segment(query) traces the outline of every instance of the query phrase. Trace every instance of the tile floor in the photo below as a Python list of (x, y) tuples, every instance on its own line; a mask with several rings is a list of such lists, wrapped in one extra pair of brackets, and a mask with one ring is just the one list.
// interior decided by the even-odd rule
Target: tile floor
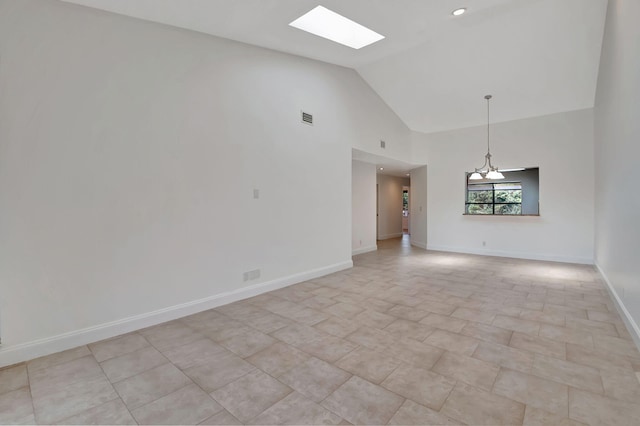
[(404, 239), (381, 242), (379, 251), (354, 257), (355, 268), (122, 336), (77, 348), (0, 370), (0, 423), (131, 424), (371, 424), (577, 425), (584, 424), (628, 425), (640, 423), (640, 355), (613, 306), (596, 270), (587, 266), (432, 252), (411, 248)]

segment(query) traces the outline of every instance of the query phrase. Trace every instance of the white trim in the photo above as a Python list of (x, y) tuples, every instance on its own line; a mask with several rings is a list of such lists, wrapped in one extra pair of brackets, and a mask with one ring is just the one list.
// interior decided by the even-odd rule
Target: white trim
[(162, 323), (247, 298), (336, 272), (353, 267), (353, 262), (351, 260), (288, 276), (223, 293), (138, 315), (90, 327), (0, 349), (0, 367), (14, 364), (94, 342)]
[(377, 245), (373, 245), (373, 246), (362, 247), (357, 249), (352, 250), (352, 256), (353, 256), (370, 252), (375, 251), (377, 251)]
[(639, 350), (640, 350), (640, 328), (624, 305), (621, 299), (618, 295), (609, 279), (600, 266), (596, 262), (595, 266), (605, 281), (608, 290), (618, 311), (623, 319), (628, 330)]
[(403, 236), (403, 232), (399, 232), (401, 233), (397, 233), (382, 235), (378, 236), (377, 240), (383, 240), (401, 237)]
[(427, 248), (427, 244), (423, 242), (416, 241), (410, 240), (410, 244), (413, 246), (421, 248), (426, 250)]
[(587, 258), (568, 256), (558, 256), (534, 253), (523, 253), (495, 250), (489, 250), (447, 247), (439, 246), (427, 245), (428, 250), (451, 252), (489, 256), (536, 260), (559, 262), (568, 263), (573, 263), (593, 265), (594, 261), (593, 258)]

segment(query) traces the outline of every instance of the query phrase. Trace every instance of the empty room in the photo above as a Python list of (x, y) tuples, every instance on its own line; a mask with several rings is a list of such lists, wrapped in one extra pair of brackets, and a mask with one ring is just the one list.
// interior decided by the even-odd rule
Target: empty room
[(634, 0), (249, 0), (0, 0), (0, 424), (153, 424), (635, 425), (640, 417), (640, 202), (633, 179), (640, 172), (640, 2)]

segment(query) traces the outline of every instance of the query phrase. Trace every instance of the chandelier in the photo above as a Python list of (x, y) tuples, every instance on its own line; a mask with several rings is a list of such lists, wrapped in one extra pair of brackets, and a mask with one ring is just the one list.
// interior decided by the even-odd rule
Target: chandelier
[(503, 175), (498, 169), (492, 165), (491, 160), (492, 155), (490, 154), (489, 123), (489, 106), (492, 95), (487, 95), (484, 97), (487, 101), (487, 153), (485, 156), (485, 160), (484, 164), (480, 168), (476, 168), (474, 172), (469, 177), (470, 180), (493, 179), (504, 179)]

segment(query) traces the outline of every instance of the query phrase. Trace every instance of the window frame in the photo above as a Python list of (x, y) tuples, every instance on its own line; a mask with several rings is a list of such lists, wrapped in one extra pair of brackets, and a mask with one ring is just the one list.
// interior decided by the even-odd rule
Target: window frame
[[(498, 182), (493, 181), (489, 182), (480, 182), (473, 184), (469, 184), (467, 174), (467, 181), (465, 191), (465, 215), (484, 216), (522, 216), (522, 183), (519, 181), (510, 181), (506, 182), (502, 181)], [(508, 183), (520, 185), (521, 198), (521, 202), (512, 202), (496, 203), (496, 186), (502, 184), (508, 184)], [(491, 191), (492, 199), (492, 203), (484, 202), (469, 202), (469, 194), (470, 190), (469, 187), (475, 185), (491, 185), (491, 189), (487, 189), (484, 191)], [(516, 214), (510, 214), (496, 213), (496, 204), (499, 206), (506, 205), (520, 205), (520, 213)], [(470, 213), (468, 205), (487, 205), (491, 204), (491, 213)]]

